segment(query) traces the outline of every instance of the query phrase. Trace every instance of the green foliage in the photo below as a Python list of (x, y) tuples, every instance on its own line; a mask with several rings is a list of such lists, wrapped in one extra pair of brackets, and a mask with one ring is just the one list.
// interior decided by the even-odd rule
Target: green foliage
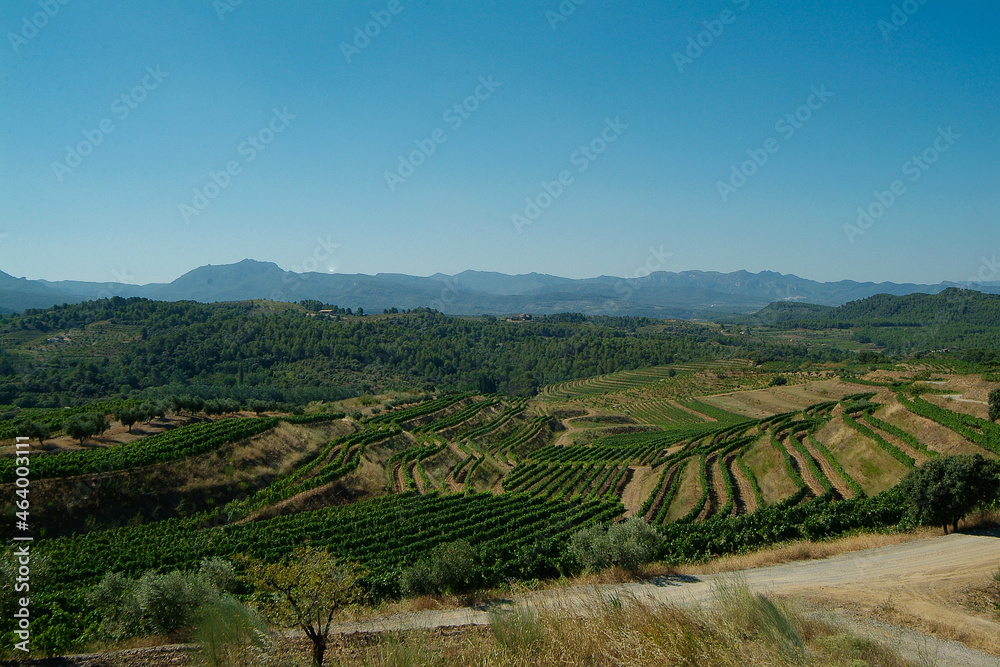
[(178, 571), (173, 571), (165, 574), (145, 573), (137, 582), (134, 590), (135, 602), (141, 612), (141, 624), (156, 633), (173, 634), (192, 626), (199, 608), (204, 603), (217, 597), (218, 593), (203, 577)]
[(994, 422), (1000, 419), (1000, 388), (995, 388), (989, 393), (988, 400), (989, 420)]
[(441, 544), (432, 549), (427, 558), (420, 561), (404, 571), (400, 577), (400, 586), (405, 595), (416, 595), (436, 593), (462, 593), (468, 591), (481, 581), (482, 575), (478, 554), (467, 540), (458, 541)]
[(585, 570), (598, 571), (612, 565), (616, 565), (633, 572), (657, 558), (664, 541), (663, 536), (654, 528), (638, 517), (632, 517), (624, 522), (607, 525), (597, 524), (581, 529), (571, 536), (567, 547), (568, 551)]
[(247, 580), (256, 591), (255, 604), (271, 622), (282, 627), (295, 626), (302, 630), (313, 643), (313, 664), (317, 667), (323, 664), (327, 640), (334, 615), (341, 609), (357, 601), (362, 593), (358, 584), (364, 573), (356, 564), (340, 562), (325, 550), (312, 547), (297, 547), (284, 561), (267, 563), (251, 557), (241, 557)]
[(1000, 501), (1000, 462), (977, 455), (950, 456), (931, 459), (909, 473), (900, 484), (901, 491), (909, 503), (915, 520), (925, 524), (942, 526), (946, 533), (949, 523), (957, 531), (959, 521), (973, 511), (993, 505)]
[(147, 413), (139, 408), (129, 407), (122, 407), (115, 411), (114, 416), (122, 425), (126, 426), (130, 433), (134, 424), (144, 419)]
[(430, 385), (449, 391), (495, 391), (509, 395), (531, 396), (545, 383), (593, 376), (614, 369), (633, 369), (676, 361), (714, 359), (721, 343), (733, 347), (739, 341), (721, 340), (713, 327), (679, 322), (663, 332), (643, 332), (625, 318), (544, 318), (515, 324), (496, 320), (451, 318), (426, 308), (391, 318), (346, 317), (339, 320), (306, 316), (298, 309), (266, 309), (252, 303), (166, 303), (134, 298), (114, 298), (52, 308), (9, 317), (0, 322), (0, 335), (12, 332), (43, 332), (85, 327), (100, 322), (130, 334), (114, 346), (114, 352), (97, 362), (77, 351), (54, 351), (26, 358), (20, 349), (6, 350), (12, 363), (0, 366), (0, 403), (19, 399), (45, 401), (57, 396), (76, 401), (97, 396), (121, 395), (122, 387), (149, 395), (155, 387), (186, 387), (200, 382), (217, 394), (206, 398), (267, 398), (266, 394), (311, 393), (327, 398)]
[(86, 600), (100, 617), (100, 634), (110, 639), (119, 639), (139, 633), (177, 634), (192, 627), (203, 605), (217, 601), (220, 592), (204, 574), (175, 570), (164, 574), (148, 570), (136, 582), (117, 572), (107, 572), (99, 583), (87, 591)]
[(27, 421), (20, 429), (20, 434), (31, 439), (39, 440), (39, 444), (43, 444), (45, 439), (51, 436), (51, 429), (47, 424), (34, 421)]
[(110, 424), (104, 415), (96, 413), (83, 413), (71, 416), (65, 420), (63, 427), (67, 434), (72, 437), (78, 439), (81, 443), (88, 438), (102, 434), (110, 428)]

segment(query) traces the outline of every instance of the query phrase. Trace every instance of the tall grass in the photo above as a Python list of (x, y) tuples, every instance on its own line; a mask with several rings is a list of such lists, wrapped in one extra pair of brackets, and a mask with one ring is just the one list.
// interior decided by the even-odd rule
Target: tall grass
[(801, 616), (791, 607), (751, 592), (743, 582), (733, 579), (715, 588), (713, 601), (703, 607), (681, 607), (645, 599), (611, 597), (604, 595), (571, 596), (530, 607), (517, 606), (510, 610), (492, 612), (490, 628), (445, 629), (396, 633), (353, 643), (329, 655), (329, 663), (343, 666), (450, 665), (517, 667), (547, 667), (551, 665), (586, 665), (639, 667), (667, 665), (713, 667), (828, 665), (832, 664), (901, 667), (907, 663), (887, 649), (810, 616)]

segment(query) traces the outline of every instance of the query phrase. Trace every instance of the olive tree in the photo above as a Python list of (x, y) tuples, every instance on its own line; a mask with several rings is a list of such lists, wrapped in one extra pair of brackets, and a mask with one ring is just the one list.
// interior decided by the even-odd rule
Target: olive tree
[(301, 629), (313, 643), (312, 664), (317, 667), (322, 665), (332, 622), (336, 612), (359, 599), (362, 593), (358, 584), (364, 573), (357, 565), (338, 561), (325, 550), (312, 547), (298, 547), (283, 562), (269, 563), (245, 556), (239, 558), (244, 567), (246, 580), (255, 590), (255, 600), (260, 611), (274, 624), (286, 627), (295, 626)]

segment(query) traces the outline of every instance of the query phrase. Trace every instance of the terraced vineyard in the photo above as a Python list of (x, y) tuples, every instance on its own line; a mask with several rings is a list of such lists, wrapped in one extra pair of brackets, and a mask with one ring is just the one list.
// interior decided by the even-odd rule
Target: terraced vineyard
[(750, 363), (743, 360), (725, 360), (708, 362), (694, 362), (618, 372), (587, 379), (567, 382), (548, 386), (541, 392), (544, 398), (565, 400), (573, 398), (599, 395), (647, 385), (651, 383), (673, 377), (679, 374), (691, 373), (699, 371), (724, 369), (733, 370), (746, 369)]
[[(368, 567), (364, 585), (375, 599), (399, 595), (399, 573), (439, 544), (464, 538), (476, 548), (485, 583), (556, 575), (567, 567), (565, 542), (579, 527), (632, 515), (660, 527), (677, 558), (725, 552), (807, 534), (811, 520), (843, 530), (853, 526), (878, 526), (899, 520), (898, 511), (878, 493), (894, 485), (913, 465), (939, 454), (899, 413), (931, 422), (978, 451), (994, 455), (997, 427), (926, 401), (909, 384), (854, 384), (854, 392), (764, 417), (747, 417), (719, 407), (707, 397), (677, 396), (634, 403), (628, 414), (578, 406), (547, 391), (539, 402), (466, 394), (443, 395), (341, 424), (355, 430), (335, 438), (250, 496), (195, 516), (45, 541), (42, 547), (58, 573), (39, 599), (82, 620), (68, 622), (86, 625), (83, 590), (110, 568), (128, 575), (192, 567), (202, 558), (243, 553), (274, 561), (305, 541)], [(196, 455), (274, 427), (279, 420), (236, 418), (179, 428), (113, 448), (35, 457), (31, 470), (40, 477), (118, 470)], [(354, 486), (371, 475), (385, 476), (381, 492), (350, 504), (305, 512), (313, 497)], [(599, 399), (598, 386), (617, 393), (624, 382), (639, 392), (643, 381), (659, 384), (664, 369), (647, 369), (558, 390)], [(303, 424), (344, 417), (337, 414), (283, 418)], [(561, 441), (559, 434), (570, 423), (582, 437)]]

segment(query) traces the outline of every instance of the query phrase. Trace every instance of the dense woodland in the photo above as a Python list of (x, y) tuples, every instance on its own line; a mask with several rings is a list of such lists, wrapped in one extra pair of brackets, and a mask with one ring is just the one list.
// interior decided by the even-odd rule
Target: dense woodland
[(739, 356), (764, 361), (841, 360), (844, 354), (834, 350), (811, 351), (800, 347), (784, 347), (722, 336), (717, 327), (689, 322), (560, 314), (517, 323), (491, 317), (456, 318), (424, 308), (391, 315), (310, 317), (302, 306), (256, 302), (209, 304), (114, 298), (27, 312), (0, 320), (0, 403), (15, 403), (23, 407), (54, 407), (97, 398), (124, 398), (183, 391), (213, 397), (299, 401), (335, 398), (389, 389), (418, 388), (530, 396), (543, 384), (645, 366)]

